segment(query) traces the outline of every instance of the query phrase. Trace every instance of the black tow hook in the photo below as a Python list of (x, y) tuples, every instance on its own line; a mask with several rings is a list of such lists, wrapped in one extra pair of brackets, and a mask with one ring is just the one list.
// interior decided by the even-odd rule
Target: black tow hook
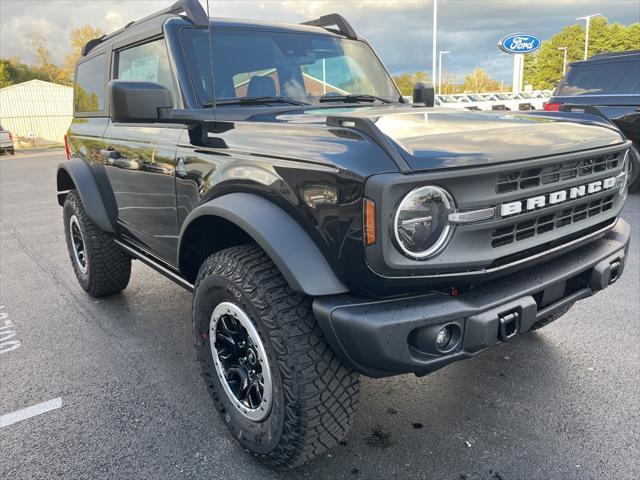
[(520, 316), (518, 312), (511, 312), (504, 315), (499, 316), (499, 336), (501, 341), (505, 342), (517, 335), (518, 331), (518, 323)]

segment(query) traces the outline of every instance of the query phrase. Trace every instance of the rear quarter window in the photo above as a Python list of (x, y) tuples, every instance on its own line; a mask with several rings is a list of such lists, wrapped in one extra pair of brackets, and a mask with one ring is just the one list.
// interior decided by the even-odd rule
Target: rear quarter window
[(605, 62), (598, 62), (575, 65), (571, 67), (565, 79), (560, 86), (558, 95), (590, 95), (625, 94), (640, 94), (640, 57)]
[(74, 90), (74, 110), (78, 113), (97, 113), (104, 110), (105, 92), (106, 54), (101, 54), (81, 63), (77, 66), (76, 79)]

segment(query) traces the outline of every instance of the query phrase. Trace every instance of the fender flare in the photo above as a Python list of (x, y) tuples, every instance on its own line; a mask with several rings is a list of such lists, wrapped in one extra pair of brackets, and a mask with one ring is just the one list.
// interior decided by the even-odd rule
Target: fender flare
[[(57, 177), (58, 203), (62, 206), (69, 190), (76, 189), (80, 197), (86, 213), (102, 230), (114, 234), (116, 230), (115, 226), (114, 215), (109, 215), (109, 210), (105, 203), (92, 168), (82, 159), (77, 157), (59, 164), (57, 170)], [(70, 179), (73, 184), (68, 184)]]
[(183, 239), (193, 221), (204, 216), (220, 217), (234, 224), (248, 234), (269, 256), (283, 275), (293, 290), (313, 297), (345, 293), (349, 291), (336, 276), (325, 258), (315, 243), (297, 222), (277, 205), (255, 194), (239, 192), (224, 195), (209, 201), (194, 209), (185, 220), (181, 229), (178, 250), (179, 269), (183, 272)]

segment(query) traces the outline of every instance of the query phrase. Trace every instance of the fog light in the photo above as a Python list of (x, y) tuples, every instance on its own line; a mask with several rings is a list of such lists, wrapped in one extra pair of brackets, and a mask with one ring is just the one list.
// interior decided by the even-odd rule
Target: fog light
[(451, 353), (457, 350), (461, 344), (462, 332), (461, 321), (455, 321), (445, 324), (439, 324), (422, 327), (416, 329), (409, 334), (408, 341), (409, 345), (424, 354), (441, 356)]
[(439, 330), (436, 337), (436, 348), (439, 350), (446, 350), (452, 336), (452, 325), (447, 325)]

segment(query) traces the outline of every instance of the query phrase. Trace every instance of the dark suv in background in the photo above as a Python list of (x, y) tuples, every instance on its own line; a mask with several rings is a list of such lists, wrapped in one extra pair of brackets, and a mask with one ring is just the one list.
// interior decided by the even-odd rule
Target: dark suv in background
[(571, 63), (570, 68), (559, 84), (550, 100), (543, 108), (547, 111), (560, 111), (573, 106), (594, 107), (617, 126), (633, 142), (631, 183), (638, 185), (638, 175), (640, 163), (640, 50), (598, 54), (585, 61)]

